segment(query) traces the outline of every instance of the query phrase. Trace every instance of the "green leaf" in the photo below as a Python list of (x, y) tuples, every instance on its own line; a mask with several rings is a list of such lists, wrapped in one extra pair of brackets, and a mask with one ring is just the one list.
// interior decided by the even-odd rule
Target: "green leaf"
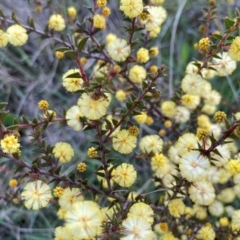
[(22, 171), (20, 170), (24, 169), (24, 166), (18, 166), (14, 172), (15, 175), (16, 173)]
[(66, 50), (68, 51), (64, 51), (64, 55), (69, 57), (74, 60), (76, 59), (76, 55), (75, 51), (71, 50)]
[(35, 28), (34, 19), (33, 21), (32, 17), (29, 21), (29, 26), (31, 26), (34, 30)]
[(213, 37), (218, 39), (221, 40), (222, 40), (222, 35), (218, 34), (213, 34)]
[(24, 124), (28, 124), (29, 122), (27, 118), (23, 115), (22, 116), (22, 121)]
[(14, 117), (13, 124), (15, 125), (19, 124), (19, 121), (15, 118)]
[(127, 108), (130, 109), (133, 105), (134, 104), (130, 102), (126, 102)]
[(38, 124), (38, 122), (36, 118), (34, 118), (32, 122), (34, 124)]
[(81, 76), (79, 72), (75, 72), (77, 73), (73, 73), (66, 76), (65, 78), (81, 78)]
[(62, 166), (61, 164), (56, 170), (55, 173), (58, 174), (60, 173)]
[(227, 17), (224, 19), (224, 21), (225, 25), (228, 30), (235, 24), (235, 21), (232, 20)]
[(112, 121), (112, 122), (115, 127), (118, 123), (118, 120), (117, 120), (113, 118)]
[(17, 19), (15, 14), (16, 13), (12, 12), (12, 16), (11, 16), (13, 21), (18, 24), (21, 25)]
[(62, 47), (54, 49), (55, 53), (57, 51), (64, 52), (69, 50), (69, 48), (67, 47)]
[(102, 172), (96, 172), (97, 175), (101, 177), (105, 178), (105, 174)]
[(228, 35), (227, 40), (231, 41), (235, 39), (235, 36), (229, 36)]
[(79, 42), (77, 47), (79, 52), (81, 52), (85, 45), (89, 37), (84, 37), (83, 40), (82, 38), (80, 42)]
[(0, 16), (4, 18), (5, 18), (5, 16), (0, 8)]
[(5, 107), (8, 103), (6, 102), (1, 102), (0, 105), (0, 110), (4, 109)]
[(1, 121), (5, 121), (4, 120), (7, 116), (9, 111), (0, 111), (0, 117)]

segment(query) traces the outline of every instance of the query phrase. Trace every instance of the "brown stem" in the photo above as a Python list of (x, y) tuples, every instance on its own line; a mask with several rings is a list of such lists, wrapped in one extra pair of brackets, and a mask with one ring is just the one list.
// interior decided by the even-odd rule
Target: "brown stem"
[(159, 72), (151, 82), (145, 90), (134, 103), (131, 108), (128, 109), (128, 110), (115, 126), (110, 130), (103, 141), (105, 143), (111, 135), (124, 121), (131, 112), (132, 114), (132, 112), (137, 106), (140, 101), (145, 97), (147, 93), (151, 91), (153, 83), (154, 83), (161, 74), (163, 72)]
[(214, 49), (210, 52), (209, 53), (209, 54), (203, 62), (200, 68), (198, 69), (197, 74), (201, 72), (201, 70), (207, 66), (208, 61), (209, 61), (213, 58), (215, 54), (217, 54), (219, 50), (224, 44), (224, 42), (231, 33), (239, 26), (240, 26), (240, 23), (238, 22), (236, 22), (227, 33), (224, 34), (222, 38), (217, 45), (216, 49)]
[(64, 118), (55, 118), (53, 119), (49, 122), (50, 121), (46, 120), (36, 123), (20, 124), (16, 125), (16, 128), (23, 129), (30, 127), (35, 128), (35, 127), (43, 125), (47, 123), (54, 122), (63, 122), (67, 120)]
[(231, 135), (238, 126), (240, 126), (240, 124), (232, 124), (234, 125), (230, 127), (225, 134), (220, 137), (216, 142), (212, 143), (210, 147), (209, 148), (205, 150), (203, 149), (202, 153), (205, 155), (208, 155), (218, 146), (227, 138)]
[[(56, 42), (63, 44), (65, 46), (70, 48), (71, 47), (69, 43), (65, 41), (64, 41), (61, 39), (54, 36), (49, 33), (47, 33), (45, 32), (34, 28), (23, 24), (20, 25), (25, 28), (25, 29), (29, 31), (38, 33), (38, 34), (49, 38), (53, 38)], [(11, 24), (17, 24), (14, 21), (3, 17), (0, 17), (0, 20), (3, 21), (4, 21)]]

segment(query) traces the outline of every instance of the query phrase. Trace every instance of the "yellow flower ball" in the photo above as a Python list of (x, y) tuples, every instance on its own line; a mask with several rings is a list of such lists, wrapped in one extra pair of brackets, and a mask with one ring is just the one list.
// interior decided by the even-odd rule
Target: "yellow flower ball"
[(27, 30), (21, 26), (17, 24), (10, 26), (7, 30), (8, 38), (9, 42), (14, 46), (20, 46), (24, 45), (27, 41), (28, 39)]
[(61, 31), (65, 29), (65, 21), (61, 15), (57, 14), (52, 14), (54, 15), (51, 15), (48, 22), (48, 26), (49, 28), (54, 30), (57, 31)]
[(8, 34), (6, 33), (2, 30), (0, 30), (0, 48), (3, 47), (5, 47), (8, 43), (9, 39), (8, 38)]

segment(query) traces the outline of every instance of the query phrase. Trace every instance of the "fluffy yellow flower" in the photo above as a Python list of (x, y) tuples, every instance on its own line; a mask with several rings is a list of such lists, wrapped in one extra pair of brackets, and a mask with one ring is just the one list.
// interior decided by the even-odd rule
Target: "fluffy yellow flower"
[(147, 73), (144, 67), (138, 65), (134, 65), (129, 71), (129, 78), (132, 82), (142, 84), (143, 80), (145, 80), (147, 75)]
[(224, 212), (224, 206), (222, 202), (216, 200), (210, 205), (209, 205), (208, 209), (210, 214), (213, 216), (220, 217)]
[(119, 90), (117, 91), (115, 96), (118, 101), (122, 101), (121, 102), (126, 100), (127, 96), (126, 92), (122, 90)]
[(74, 238), (79, 239), (95, 239), (97, 238), (95, 237), (101, 233), (101, 226), (103, 219), (103, 217), (101, 211), (99, 207), (96, 202), (90, 201), (82, 201), (78, 202), (75, 202), (71, 208), (66, 215), (66, 228), (68, 228), (71, 232)]
[(240, 161), (238, 160), (233, 159), (229, 160), (226, 166), (226, 169), (230, 174), (235, 175), (239, 173), (240, 173)]
[(27, 30), (21, 26), (17, 24), (11, 26), (7, 28), (8, 39), (11, 44), (15, 46), (20, 46), (24, 45), (27, 41), (28, 39)]
[(154, 155), (151, 159), (151, 166), (153, 171), (157, 171), (158, 168), (163, 168), (168, 161), (168, 159), (162, 154), (157, 153), (157, 154)]
[(107, 111), (107, 107), (109, 106), (110, 102), (108, 98), (109, 97), (102, 96), (97, 99), (92, 99), (94, 98), (85, 93), (84, 92), (80, 98), (79, 97), (78, 104), (80, 110), (85, 117), (91, 120), (97, 120), (104, 116), (105, 115)]
[(158, 47), (151, 47), (149, 52), (151, 52), (149, 53), (153, 56), (157, 56), (159, 54), (159, 50)]
[(74, 188), (70, 189), (69, 187), (65, 189), (62, 195), (60, 196), (59, 200), (59, 204), (61, 208), (67, 211), (71, 210), (74, 203), (77, 202), (85, 200), (82, 194), (78, 188)]
[(66, 163), (70, 161), (74, 155), (74, 152), (70, 144), (63, 142), (58, 142), (57, 144), (56, 142), (54, 149), (53, 148), (53, 153), (56, 158), (59, 158), (59, 161), (63, 163)]
[(142, 124), (146, 123), (148, 115), (147, 117), (147, 113), (143, 112), (141, 114), (137, 115), (134, 116), (134, 117), (137, 122), (137, 123)]
[(158, 153), (162, 152), (163, 142), (163, 141), (160, 136), (156, 135), (146, 135), (148, 136), (144, 136), (140, 141), (139, 145), (141, 152), (149, 154), (152, 153)]
[(175, 113), (174, 118), (176, 123), (186, 123), (190, 118), (190, 111), (185, 107), (181, 106), (177, 106), (176, 109), (176, 115)]
[(132, 18), (136, 17), (142, 13), (143, 11), (143, 4), (142, 0), (121, 0), (120, 3), (120, 10), (123, 11), (126, 16)]
[(152, 65), (152, 67), (151, 65), (149, 69), (150, 73), (156, 73), (158, 71), (158, 67), (156, 65)]
[(2, 30), (0, 30), (0, 48), (3, 47), (5, 47), (8, 43), (9, 39), (8, 41), (8, 34), (6, 33)]
[(57, 14), (52, 14), (54, 15), (51, 15), (48, 22), (48, 26), (50, 29), (54, 29), (56, 31), (63, 31), (61, 30), (65, 29), (65, 21), (61, 15)]
[(74, 92), (81, 89), (82, 87), (83, 82), (82, 78), (78, 78), (68, 77), (69, 76), (72, 74), (77, 73), (79, 73), (79, 69), (71, 69), (67, 71), (62, 77), (63, 82), (62, 83), (63, 87), (65, 87), (67, 91), (72, 92)]
[(230, 46), (228, 54), (231, 59), (235, 61), (240, 61), (240, 36), (237, 36), (233, 41), (231, 45)]
[(106, 43), (108, 44), (113, 41), (116, 41), (114, 40), (118, 39), (116, 35), (111, 33), (110, 33), (106, 35)]
[(195, 203), (201, 205), (209, 205), (213, 203), (215, 199), (215, 191), (213, 186), (211, 183), (204, 180), (200, 181), (198, 181), (192, 184), (190, 188), (189, 189), (190, 199)]
[(177, 112), (177, 108), (175, 102), (168, 100), (170, 101), (164, 101), (161, 105), (161, 110), (163, 115), (170, 118), (174, 116)]
[(72, 106), (66, 113), (67, 125), (71, 127), (76, 131), (80, 131), (82, 128), (82, 123), (81, 123), (79, 118), (83, 116), (81, 112), (79, 107), (77, 106)]
[(149, 32), (149, 36), (152, 38), (156, 38), (159, 34), (161, 30), (161, 28), (159, 27), (155, 27), (157, 28), (153, 29)]
[(216, 234), (211, 226), (204, 226), (197, 232), (197, 236), (195, 236), (199, 239), (204, 240), (214, 240), (216, 236)]
[(20, 144), (18, 142), (18, 138), (17, 138), (13, 135), (5, 135), (3, 139), (1, 141), (1, 147), (3, 152), (5, 153), (12, 154), (18, 152), (20, 148)]
[(177, 218), (178, 218), (182, 215), (184, 214), (185, 210), (185, 206), (182, 200), (183, 199), (178, 198), (176, 199), (172, 199), (174, 200), (169, 201), (168, 205), (168, 209), (170, 214), (171, 215)]
[(211, 67), (215, 68), (217, 71), (217, 75), (222, 76), (226, 76), (232, 74), (232, 73), (236, 68), (237, 66), (236, 61), (232, 60), (229, 56), (228, 53), (225, 52), (217, 54), (220, 59), (218, 58), (213, 58), (212, 62)]
[(118, 166), (115, 170), (113, 174), (113, 179), (116, 183), (122, 187), (130, 187), (135, 181), (137, 177), (137, 173), (132, 164), (123, 163), (122, 164)]
[(197, 139), (197, 137), (192, 133), (186, 133), (179, 137), (179, 138), (175, 146), (178, 152), (178, 155), (182, 156), (187, 153), (188, 153), (193, 150), (198, 148)]
[(128, 218), (133, 216), (146, 219), (150, 224), (152, 224), (154, 220), (153, 217), (154, 213), (152, 209), (148, 204), (141, 202), (133, 204), (129, 210), (129, 212), (127, 216)]
[(40, 208), (46, 207), (48, 204), (48, 203), (52, 196), (50, 187), (47, 184), (40, 180), (36, 180), (38, 181), (31, 182), (27, 184), (24, 188), (22, 193), (21, 194), (21, 198), (24, 202), (24, 205), (29, 209), (37, 210)]
[(210, 163), (208, 159), (205, 157), (199, 154), (200, 153), (196, 151), (192, 151), (183, 155), (179, 166), (181, 174), (184, 178), (186, 178), (189, 182), (193, 182), (198, 181), (205, 178), (207, 175), (207, 171), (210, 167)]
[(144, 24), (147, 31), (156, 31), (157, 35), (159, 33), (161, 24), (165, 21), (167, 17), (167, 13), (165, 9), (163, 7), (159, 6), (148, 6), (144, 8), (149, 12), (147, 13), (149, 13), (147, 18), (145, 20), (141, 20), (141, 23)]
[(190, 110), (192, 110), (196, 109), (196, 108), (200, 103), (200, 97), (197, 95), (186, 94), (181, 97), (181, 101), (182, 105), (183, 105)]
[(240, 210), (235, 210), (232, 215), (232, 221), (231, 225), (233, 230), (240, 230)]
[(145, 62), (149, 61), (149, 50), (144, 48), (140, 48), (137, 52), (137, 61), (141, 63), (147, 63)]
[(137, 139), (136, 136), (131, 135), (128, 130), (124, 129), (125, 130), (121, 130), (114, 135), (112, 139), (112, 144), (114, 149), (119, 152), (123, 154), (127, 154), (131, 153), (136, 146)]
[(59, 226), (60, 227), (56, 227), (54, 231), (55, 238), (53, 239), (56, 240), (61, 240), (68, 239), (72, 239), (72, 235), (68, 228)]
[(74, 7), (68, 7), (67, 11), (69, 16), (71, 20), (74, 20), (76, 18), (77, 12), (76, 8)]
[(104, 16), (97, 14), (95, 16), (94, 14), (93, 21), (93, 25), (95, 28), (104, 29), (106, 28), (106, 21)]
[[(122, 62), (126, 60), (126, 58), (130, 55), (131, 51), (130, 45), (129, 45), (125, 39), (122, 39), (118, 38), (114, 40), (108, 40), (109, 43), (107, 45), (107, 51), (112, 59), (118, 62)], [(110, 38), (109, 36), (108, 38)]]
[(56, 51), (55, 54), (56, 58), (61, 59), (64, 57), (64, 52), (58, 51)]
[(201, 92), (204, 82), (201, 76), (196, 74), (187, 74), (182, 80), (181, 85), (182, 91), (188, 94), (195, 95), (201, 95), (202, 92)]
[(211, 90), (211, 91), (206, 93), (205, 91), (205, 96), (203, 96), (204, 100), (204, 103), (210, 105), (218, 105), (220, 102), (222, 97), (219, 92), (218, 92), (215, 90)]
[(229, 221), (227, 217), (223, 217), (219, 219), (219, 222), (222, 227), (227, 227), (229, 225)]
[(132, 239), (137, 240), (146, 240), (146, 239), (150, 240), (154, 239), (154, 233), (152, 230), (151, 225), (145, 218), (141, 218), (134, 216), (130, 217), (129, 217), (122, 222), (122, 231), (121, 231), (124, 236), (125, 237), (120, 238), (120, 240), (128, 240)]

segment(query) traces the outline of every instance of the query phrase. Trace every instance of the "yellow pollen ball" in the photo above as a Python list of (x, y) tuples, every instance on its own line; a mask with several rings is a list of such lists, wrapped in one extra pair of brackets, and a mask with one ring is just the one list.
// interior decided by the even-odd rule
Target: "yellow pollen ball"
[(17, 186), (18, 185), (18, 181), (15, 179), (11, 179), (9, 182), (9, 187), (13, 188)]
[(38, 106), (40, 110), (47, 110), (49, 108), (49, 104), (48, 101), (44, 100), (42, 100), (38, 102)]
[(62, 187), (58, 186), (56, 187), (55, 187), (53, 191), (53, 195), (58, 198), (62, 196), (64, 192), (64, 189)]
[(97, 6), (103, 8), (101, 7), (105, 7), (107, 3), (107, 1), (105, 0), (97, 0)]
[(110, 8), (106, 7), (105, 6), (102, 10), (102, 14), (104, 17), (108, 17), (111, 13), (111, 12)]
[(85, 172), (87, 168), (87, 165), (84, 163), (82, 162), (77, 165), (77, 170), (80, 172)]
[(105, 16), (102, 16), (98, 14), (96, 14), (95, 16), (94, 14), (93, 21), (93, 26), (96, 28), (102, 29), (102, 30), (106, 28), (106, 21), (104, 17)]
[(198, 48), (201, 50), (207, 51), (209, 47), (211, 42), (210, 42), (209, 38), (203, 38), (199, 41), (198, 46)]
[(97, 156), (98, 154), (97, 150), (93, 147), (92, 147), (88, 149), (87, 154), (89, 158), (93, 158)]
[(64, 57), (64, 52), (58, 51), (56, 51), (55, 54), (56, 58), (61, 59)]
[(219, 111), (214, 114), (214, 119), (217, 123), (221, 123), (225, 121), (226, 117), (227, 117), (225, 113), (221, 111)]

